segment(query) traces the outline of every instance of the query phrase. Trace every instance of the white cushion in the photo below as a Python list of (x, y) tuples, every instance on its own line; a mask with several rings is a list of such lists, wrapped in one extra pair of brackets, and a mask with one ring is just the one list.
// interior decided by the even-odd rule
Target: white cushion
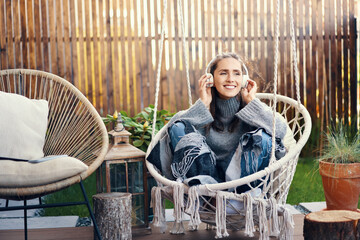
[(5, 157), (25, 159), (29, 160), (38, 159), (44, 156), (43, 149), (47, 127), (48, 105), (46, 100), (32, 100), (20, 95), (16, 94), (0, 92), (0, 156)]
[(71, 177), (83, 172), (87, 170), (88, 166), (79, 160), (75, 158), (65, 156), (57, 158), (47, 161), (38, 163), (20, 162), (19, 161), (3, 160), (0, 161), (0, 187), (25, 187), (38, 186), (48, 184), (59, 181), (63, 179)]

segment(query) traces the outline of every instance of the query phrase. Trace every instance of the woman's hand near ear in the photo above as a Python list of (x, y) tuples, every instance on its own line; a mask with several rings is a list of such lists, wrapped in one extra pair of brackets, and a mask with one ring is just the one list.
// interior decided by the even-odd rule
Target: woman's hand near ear
[(198, 82), (199, 82), (199, 94), (200, 98), (207, 108), (209, 108), (212, 100), (211, 87), (207, 87), (208, 82), (206, 81), (211, 78), (209, 75), (205, 74), (201, 76)]
[(249, 79), (248, 82), (248, 84), (246, 88), (242, 88), (241, 90), (242, 98), (245, 102), (247, 104), (253, 100), (254, 98), (255, 100), (255, 95), (257, 91), (257, 85), (255, 81)]

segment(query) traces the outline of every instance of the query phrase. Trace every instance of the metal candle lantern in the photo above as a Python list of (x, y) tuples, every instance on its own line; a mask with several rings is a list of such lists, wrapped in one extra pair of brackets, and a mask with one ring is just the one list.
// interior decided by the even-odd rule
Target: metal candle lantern
[(103, 163), (99, 169), (98, 175), (97, 188), (97, 192), (127, 192), (132, 194), (132, 219), (133, 233), (140, 232), (146, 233), (150, 230), (148, 226), (148, 198), (147, 181), (145, 163), (145, 153), (133, 146), (129, 142), (129, 137), (131, 134), (126, 130), (122, 124), (121, 115), (119, 114), (117, 119), (117, 123), (114, 130), (110, 131), (111, 141), (107, 155), (106, 155)]

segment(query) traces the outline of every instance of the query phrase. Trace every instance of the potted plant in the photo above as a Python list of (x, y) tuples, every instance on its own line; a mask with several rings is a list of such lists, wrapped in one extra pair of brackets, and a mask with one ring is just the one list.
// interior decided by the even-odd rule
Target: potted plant
[(360, 191), (360, 136), (359, 132), (352, 132), (343, 124), (339, 124), (338, 128), (330, 127), (328, 133), (325, 134), (325, 145), (322, 153), (319, 159), (319, 172), (322, 177), (323, 186), (328, 210), (357, 210)]

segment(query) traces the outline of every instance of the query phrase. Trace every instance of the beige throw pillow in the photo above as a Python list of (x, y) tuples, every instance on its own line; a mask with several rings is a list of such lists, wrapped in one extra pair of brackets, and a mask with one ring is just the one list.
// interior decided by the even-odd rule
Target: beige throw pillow
[(30, 160), (42, 158), (44, 156), (43, 149), (47, 127), (48, 108), (48, 104), (46, 100), (33, 100), (17, 94), (8, 93), (0, 91), (0, 156), (2, 157), (17, 158)]

